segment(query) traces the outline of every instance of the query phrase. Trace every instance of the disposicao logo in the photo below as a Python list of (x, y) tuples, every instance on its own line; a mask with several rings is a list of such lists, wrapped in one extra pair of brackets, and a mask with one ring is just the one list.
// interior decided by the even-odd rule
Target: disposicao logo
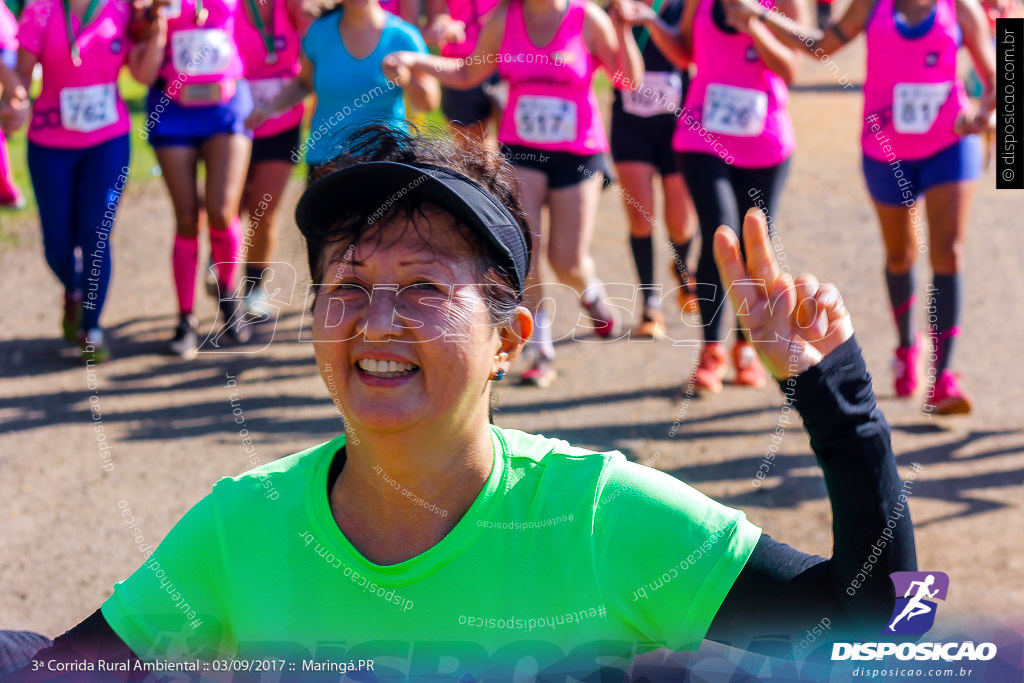
[[(890, 575), (896, 593), (896, 604), (882, 635), (922, 635), (933, 627), (938, 604), (934, 600), (946, 600), (949, 586), (949, 576), (942, 572), (926, 572), (895, 572)], [(833, 643), (831, 660), (879, 660), (887, 656), (894, 656), (900, 660), (932, 660), (955, 661), (959, 660), (986, 661), (995, 657), (998, 648), (992, 643), (975, 643), (968, 641), (963, 643), (909, 642)]]
[(949, 576), (942, 572), (894, 572), (890, 576), (895, 588), (896, 603), (888, 625), (881, 633), (886, 634), (910, 634), (921, 635), (931, 629), (934, 623), (937, 605), (932, 600), (946, 600), (949, 584)]

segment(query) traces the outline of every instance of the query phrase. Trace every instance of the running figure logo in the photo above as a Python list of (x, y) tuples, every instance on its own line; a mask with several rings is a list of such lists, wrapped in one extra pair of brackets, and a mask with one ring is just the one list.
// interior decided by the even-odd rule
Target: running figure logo
[(896, 603), (889, 623), (882, 633), (887, 634), (924, 634), (933, 626), (937, 604), (930, 599), (946, 600), (949, 583), (949, 576), (942, 572), (894, 572), (890, 576), (895, 588), (896, 596)]

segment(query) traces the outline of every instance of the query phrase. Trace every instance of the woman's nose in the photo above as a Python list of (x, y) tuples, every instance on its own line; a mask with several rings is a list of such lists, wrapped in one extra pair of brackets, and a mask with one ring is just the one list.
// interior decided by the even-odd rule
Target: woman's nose
[(395, 324), (397, 293), (399, 288), (397, 284), (375, 284), (371, 291), (362, 330), (366, 341), (385, 341), (394, 336), (399, 336), (401, 332), (401, 326)]

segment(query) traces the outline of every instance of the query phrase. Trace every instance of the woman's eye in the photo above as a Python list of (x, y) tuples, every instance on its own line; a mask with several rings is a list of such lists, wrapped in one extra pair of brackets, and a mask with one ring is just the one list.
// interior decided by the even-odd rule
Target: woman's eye
[(345, 296), (364, 295), (368, 292), (362, 285), (352, 282), (339, 282), (334, 284), (329, 288), (330, 294), (337, 296)]
[(429, 282), (425, 281), (421, 281), (409, 285), (408, 289), (420, 291), (440, 291), (439, 286), (434, 283)]

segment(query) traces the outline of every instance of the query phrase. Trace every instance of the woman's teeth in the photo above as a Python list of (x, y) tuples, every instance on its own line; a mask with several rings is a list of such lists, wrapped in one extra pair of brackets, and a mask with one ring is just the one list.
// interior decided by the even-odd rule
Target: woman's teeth
[(362, 371), (373, 376), (389, 378), (401, 376), (412, 372), (418, 370), (418, 366), (408, 363), (385, 360), (380, 360), (369, 358), (358, 360), (357, 365)]

